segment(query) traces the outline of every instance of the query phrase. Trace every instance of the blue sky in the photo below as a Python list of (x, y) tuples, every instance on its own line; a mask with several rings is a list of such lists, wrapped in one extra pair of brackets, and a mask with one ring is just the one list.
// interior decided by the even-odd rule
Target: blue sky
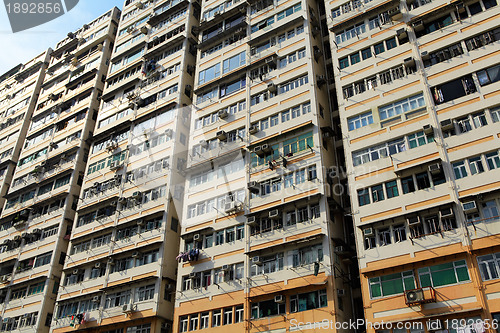
[(76, 7), (64, 15), (42, 25), (23, 31), (14, 34), (11, 29), (4, 5), (0, 3), (0, 46), (4, 51), (0, 53), (0, 75), (4, 73), (20, 63), (24, 63), (50, 47), (54, 48), (57, 42), (61, 40), (66, 36), (68, 32), (76, 30), (84, 24), (91, 21), (115, 6), (121, 9), (125, 0), (80, 0)]

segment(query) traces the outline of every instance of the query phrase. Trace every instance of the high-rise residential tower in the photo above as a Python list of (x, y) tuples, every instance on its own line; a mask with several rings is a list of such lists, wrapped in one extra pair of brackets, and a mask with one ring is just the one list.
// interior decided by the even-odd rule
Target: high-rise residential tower
[[(53, 326), (53, 310), (75, 215), (89, 149), (88, 139), (92, 134), (109, 61), (111, 48), (116, 32), (119, 10), (115, 8), (74, 32), (70, 32), (66, 38), (57, 44), (55, 48), (33, 60), (31, 66), (14, 77), (36, 89), (40, 84), (40, 89), (35, 94), (25, 111), (27, 116), (31, 116), (26, 126), (27, 133), (22, 138), (17, 166), (13, 175), (1, 216), (4, 225), (13, 225), (4, 231), (1, 264), (2, 276), (7, 276), (1, 290), (5, 292), (2, 308), (2, 331), (31, 330), (38, 332), (48, 332)], [(35, 75), (35, 69), (40, 67), (45, 73)], [(29, 68), (34, 70), (29, 77)], [(28, 95), (22, 101), (29, 101)]]
[(188, 157), (188, 169), (182, 215), (182, 235), (179, 259), (174, 332), (203, 330), (222, 332), (233, 330), (240, 332), (284, 332), (297, 327), (299, 322), (344, 321), (352, 316), (351, 290), (356, 274), (351, 275), (349, 261), (354, 253), (348, 230), (344, 230), (341, 199), (332, 189), (338, 182), (335, 139), (324, 56), (324, 43), (329, 37), (320, 30), (325, 8), (314, 1), (219, 1), (202, 2)]
[(332, 48), (332, 56), (348, 174), (364, 305), (366, 318), (370, 322), (416, 321), (424, 324), (422, 328), (415, 327), (415, 331), (448, 329), (452, 331), (461, 325), (449, 326), (462, 318), (468, 326), (463, 330), (484, 331), (484, 327), (471, 325), (472, 320), (498, 318), (500, 311), (497, 288), (499, 273), (498, 255), (500, 162), (498, 151), (500, 145), (498, 95), (500, 91), (498, 46), (500, 9), (496, 0), (464, 1), (356, 1), (334, 1), (327, 3), (328, 23)]
[(111, 332), (168, 332), (172, 329), (177, 264), (175, 258), (178, 253), (180, 229), (177, 210), (181, 210), (184, 184), (182, 175), (186, 166), (190, 119), (190, 110), (185, 107), (191, 104), (195, 57), (195, 35), (192, 26), (198, 23), (199, 6), (196, 2), (180, 1), (134, 1), (127, 0), (124, 4), (94, 131), (86, 168), (84, 172), (82, 189), (57, 302), (53, 332), (89, 329)]
[[(26, 63), (17, 66), (0, 77), (1, 94), (0, 101), (0, 115), (1, 119), (0, 130), (0, 208), (5, 205), (5, 196), (11, 187), (13, 174), (19, 159), (19, 152), (24, 143), (32, 115), (48, 63), (50, 49)], [(15, 267), (18, 256), (21, 237), (28, 211), (12, 215), (6, 214), (0, 218), (0, 306), (2, 318), (9, 318), (13, 307), (9, 299), (13, 299), (17, 287), (8, 287), (13, 285)], [(38, 322), (36, 316), (32, 323)]]

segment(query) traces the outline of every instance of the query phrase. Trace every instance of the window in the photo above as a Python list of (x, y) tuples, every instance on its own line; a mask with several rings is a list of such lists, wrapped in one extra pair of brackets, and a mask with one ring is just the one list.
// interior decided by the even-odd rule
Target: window
[(292, 266), (295, 267), (312, 264), (312, 263), (317, 262), (323, 261), (323, 249), (321, 244), (313, 246), (306, 247), (296, 250), (290, 251), (292, 258)]
[(221, 314), (222, 310), (220, 309), (216, 310), (213, 310), (212, 321), (212, 327), (216, 327), (221, 326)]
[(387, 198), (391, 198), (399, 196), (397, 184), (396, 180), (385, 183), (386, 192), (387, 194)]
[(385, 52), (385, 50), (383, 42), (379, 43), (374, 45), (375, 54), (377, 55), (381, 53)]
[(241, 66), (245, 65), (246, 58), (245, 55), (245, 51), (242, 52), (230, 58), (223, 61), (223, 74), (225, 74)]
[(490, 110), (491, 116), (493, 120), (494, 123), (500, 122), (500, 107), (497, 107)]
[(469, 159), (469, 164), (471, 172), (471, 176), (472, 175), (484, 172), (484, 169), (483, 164), (481, 158), (481, 156), (477, 156)]
[(491, 153), (489, 153), (485, 155), (489, 171), (500, 167), (500, 160), (499, 155), (497, 151)]
[(415, 191), (415, 186), (414, 181), (412, 176), (410, 176), (408, 177), (402, 178), (401, 183), (402, 181), (403, 194), (405, 194), (410, 193)]
[(379, 113), (381, 121), (382, 120), (393, 117), (397, 115), (411, 111), (425, 106), (425, 101), (422, 93), (408, 98), (406, 98), (398, 101), (388, 105), (379, 108)]
[(480, 204), (482, 208), (481, 210), (485, 220), (491, 220), (498, 219), (500, 216), (495, 200), (491, 200)]
[(243, 322), (244, 320), (244, 310), (243, 305), (237, 305), (235, 309), (235, 323)]
[(372, 53), (371, 48), (367, 48), (362, 50), (361, 51), (362, 59), (365, 60), (372, 57)]
[(482, 86), (490, 84), (496, 82), (500, 79), (500, 65), (498, 65), (479, 71), (476, 73), (480, 84)]
[(349, 67), (349, 61), (347, 57), (339, 59), (339, 68), (342, 69)]
[(210, 313), (208, 312), (202, 312), (201, 314), (200, 329), (204, 329), (209, 328), (209, 319)]
[(396, 243), (404, 241), (407, 239), (406, 230), (405, 225), (397, 225), (393, 227), (394, 242)]
[(413, 271), (403, 271), (405, 272), (391, 274), (373, 278), (369, 278), (370, 294), (371, 298), (383, 297), (402, 293), (407, 290), (415, 289), (415, 281)]
[(190, 317), (189, 326), (189, 330), (192, 331), (196, 330), (198, 329), (198, 325), (199, 319), (198, 314), (192, 314)]
[(381, 184), (379, 185), (373, 186), (371, 189), (372, 198), (373, 202), (376, 202), (381, 201), (385, 199), (384, 196), (383, 186)]
[(155, 292), (155, 285), (153, 284), (151, 285), (145, 286), (138, 288), (136, 297), (137, 301), (142, 301), (146, 300), (153, 299)]
[(210, 81), (220, 76), (220, 63), (218, 63), (204, 70), (200, 71), (198, 81), (199, 85)]
[(313, 180), (317, 178), (317, 174), (316, 165), (313, 165), (308, 167), (308, 179), (309, 181)]
[(458, 260), (460, 261), (451, 262), (423, 268), (418, 269), (418, 273), (420, 281), (421, 286), (424, 287), (430, 286), (437, 287), (446, 285), (455, 284), (459, 282), (470, 281), (466, 261), (464, 260)]
[(461, 162), (457, 162), (452, 164), (456, 179), (460, 179), (466, 177), (467, 177), (467, 172), (465, 166), (465, 164), (462, 160)]
[(392, 243), (391, 238), (391, 233), (389, 228), (382, 228), (377, 231), (378, 233), (379, 241), (379, 245), (382, 246), (388, 245)]
[(369, 190), (367, 189), (361, 189), (363, 190), (358, 190), (358, 198), (359, 206), (362, 206), (370, 204), (370, 197)]
[(391, 38), (385, 41), (387, 49), (388, 50), (398, 47), (397, 46), (396, 38), (394, 37)]
[(485, 281), (499, 278), (500, 266), (500, 253), (496, 253), (494, 254), (490, 254), (482, 256), (478, 256), (477, 259), (479, 267), (483, 281)]
[(233, 320), (233, 310), (230, 306), (230, 308), (225, 308), (224, 310), (223, 325), (227, 325), (232, 324)]
[(427, 172), (423, 172), (416, 175), (416, 180), (418, 189), (420, 190), (428, 188), (431, 186), (430, 180)]
[(355, 53), (350, 56), (350, 61), (352, 65), (353, 65), (360, 62), (361, 61), (360, 56), (360, 54), (359, 53)]
[(37, 256), (35, 259), (34, 268), (49, 264), (50, 264), (52, 252), (51, 254), (50, 252), (45, 254)]
[(414, 134), (409, 135), (408, 137), (409, 145), (410, 149), (412, 149), (426, 144), (434, 141), (434, 139), (432, 135), (425, 135), (423, 131), (421, 131)]
[(294, 313), (304, 311), (315, 309), (327, 306), (327, 299), (326, 288), (321, 290), (316, 291), (290, 296), (290, 312)]
[(269, 300), (251, 304), (251, 319), (257, 319), (285, 313), (285, 303), (277, 303), (272, 299)]
[(367, 112), (354, 117), (348, 118), (348, 125), (349, 131), (363, 127), (373, 123), (373, 119), (372, 114), (371, 112)]

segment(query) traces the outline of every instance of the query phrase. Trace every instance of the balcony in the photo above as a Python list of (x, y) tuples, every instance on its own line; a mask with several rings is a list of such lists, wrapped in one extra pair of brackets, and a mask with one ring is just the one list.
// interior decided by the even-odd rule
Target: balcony
[(242, 30), (246, 28), (247, 20), (245, 16), (241, 16), (241, 17), (231, 22), (226, 22), (226, 24), (222, 27), (202, 36), (201, 42), (197, 45), (199, 49), (204, 49), (208, 46), (215, 42), (221, 41), (225, 38), (234, 33), (238, 33), (240, 29)]

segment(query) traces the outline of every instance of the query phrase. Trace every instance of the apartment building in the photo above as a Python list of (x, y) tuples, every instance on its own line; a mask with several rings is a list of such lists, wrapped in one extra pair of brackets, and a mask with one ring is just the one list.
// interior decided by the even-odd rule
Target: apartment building
[(500, 91), (498, 50), (500, 34), (500, 10), (496, 0), (463, 1), (409, 0), (405, 1), (329, 1), (327, 8), (333, 66), (344, 144), (355, 232), (366, 321), (379, 323), (410, 322), (422, 323), (421, 327), (413, 327), (415, 332), (464, 329), (479, 332), (488, 329), (487, 325), (474, 325), (473, 321), (499, 319), (498, 278), (499, 188), (500, 162), (498, 151), (500, 145), (498, 95)]
[(175, 308), (174, 332), (203, 330), (209, 332), (283, 332), (296, 329), (299, 322), (317, 323), (326, 320), (342, 322), (352, 317), (352, 291), (357, 275), (349, 263), (355, 253), (349, 238), (349, 230), (344, 228), (341, 196), (332, 189), (338, 182), (335, 137), (339, 135), (332, 127), (332, 113), (326, 70), (324, 42), (328, 43), (328, 29), (324, 35), (320, 26), (325, 18), (324, 6), (313, 1), (252, 1), (216, 1), (202, 2), (195, 76), (193, 106), (187, 165), (188, 169), (182, 215), (182, 227)]
[[(19, 65), (0, 76), (1, 85), (0, 98), (0, 115), (1, 119), (0, 130), (0, 208), (5, 204), (5, 197), (11, 184), (13, 174), (19, 158), (19, 152), (24, 142), (29, 125), (29, 121), (35, 108), (38, 95), (48, 62), (50, 49), (27, 62)], [(15, 260), (18, 254), (13, 243), (18, 241), (25, 223), (24, 219), (20, 217), (0, 218), (0, 297), (1, 304), (0, 309), (3, 319), (7, 303), (5, 302), (10, 290), (9, 286), (13, 277)]]
[(198, 3), (179, 0), (141, 1), (126, 0), (124, 4), (94, 131), (86, 168), (82, 178), (83, 183), (58, 296), (52, 331), (61, 332), (90, 329), (101, 332), (170, 332), (172, 328), (178, 251), (180, 230), (179, 215), (183, 193), (191, 110), (187, 106), (191, 104), (194, 74), (196, 30), (200, 9)]
[(36, 58), (18, 74), (14, 78), (36, 92), (30, 97), (28, 91), (23, 95), (20, 108), (14, 108), (14, 116), (25, 111), (26, 126), (17, 125), (20, 134), (20, 145), (14, 146), (17, 165), (12, 177), (1, 216), (3, 241), (1, 257), (3, 303), (2, 308), (2, 331), (27, 331), (48, 332), (52, 324), (54, 306), (72, 228), (89, 151), (88, 139), (92, 134), (99, 104), (98, 99), (101, 95), (120, 12), (116, 8), (71, 33), (54, 48)]

